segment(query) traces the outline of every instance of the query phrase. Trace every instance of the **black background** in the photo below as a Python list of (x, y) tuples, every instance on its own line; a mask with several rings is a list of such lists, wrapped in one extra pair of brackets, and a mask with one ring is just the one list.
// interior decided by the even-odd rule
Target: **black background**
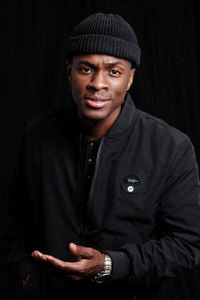
[[(1, 136), (0, 175), (1, 182), (0, 191), (1, 201), (0, 205), (1, 221), (0, 232), (4, 233), (3, 212), (6, 201), (8, 185), (12, 177), (21, 135), (26, 124), (34, 115), (68, 103), (69, 87), (66, 82), (65, 75), (64, 50), (64, 37), (70, 33), (75, 24), (83, 18), (94, 12), (114, 13), (119, 14), (127, 20), (136, 31), (142, 52), (141, 65), (136, 72), (135, 78), (131, 91), (137, 107), (165, 120), (185, 133), (190, 137), (195, 148), (198, 162), (200, 165), (200, 140), (199, 136), (200, 118), (200, 41), (200, 1), (196, 0), (185, 1), (145, 0), (120, 1), (96, 0), (80, 1), (76, 0), (70, 1), (26, 0), (21, 1), (9, 0), (5, 3), (1, 2), (0, 20), (1, 24), (1, 68), (3, 80), (1, 80)], [(169, 280), (167, 286), (161, 286), (157, 299), (200, 299), (200, 271), (197, 269), (185, 275), (179, 279)], [(5, 265), (5, 251), (3, 242), (0, 250), (1, 258), (1, 276), (2, 290), (8, 291)]]

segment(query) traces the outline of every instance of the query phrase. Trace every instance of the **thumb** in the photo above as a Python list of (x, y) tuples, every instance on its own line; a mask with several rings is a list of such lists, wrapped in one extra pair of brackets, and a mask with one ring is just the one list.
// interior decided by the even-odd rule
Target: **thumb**
[(79, 256), (79, 251), (78, 250), (79, 246), (73, 243), (70, 243), (69, 246), (69, 248), (72, 254), (76, 255), (74, 256)]
[(70, 250), (72, 253), (73, 254), (76, 256), (83, 258), (91, 258), (90, 248), (85, 247), (72, 243), (70, 243), (69, 246)]

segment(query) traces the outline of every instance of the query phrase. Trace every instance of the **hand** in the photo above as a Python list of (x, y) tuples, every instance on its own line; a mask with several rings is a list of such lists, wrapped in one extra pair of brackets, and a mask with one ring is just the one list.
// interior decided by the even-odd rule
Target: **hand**
[(49, 255), (44, 254), (38, 251), (34, 251), (32, 254), (32, 257), (39, 260), (47, 265), (52, 266), (74, 280), (79, 280), (88, 278), (97, 274), (103, 270), (104, 262), (104, 257), (102, 253), (95, 249), (81, 246), (77, 245), (73, 243), (69, 243), (69, 248), (72, 253), (79, 258), (77, 262), (66, 262)]
[(26, 288), (27, 285), (30, 279), (31, 275), (31, 273), (30, 273), (26, 274), (26, 275), (22, 282), (22, 287), (25, 288)]

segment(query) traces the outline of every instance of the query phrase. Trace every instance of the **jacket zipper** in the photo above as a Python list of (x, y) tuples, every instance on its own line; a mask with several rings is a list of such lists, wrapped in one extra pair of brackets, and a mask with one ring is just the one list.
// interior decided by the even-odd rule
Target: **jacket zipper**
[(103, 137), (100, 143), (97, 155), (95, 166), (94, 172), (92, 180), (90, 189), (88, 198), (87, 207), (86, 218), (87, 218), (89, 214), (89, 210), (92, 200), (92, 196), (94, 189), (94, 187), (98, 171), (99, 167), (100, 160), (100, 156), (102, 148), (104, 141), (104, 137)]
[(88, 198), (88, 200), (86, 206), (86, 210), (83, 225), (82, 223), (82, 228), (80, 234), (80, 244), (84, 246), (86, 242), (85, 238), (87, 233), (87, 219), (89, 215), (89, 211), (92, 200), (92, 196), (96, 179), (99, 167), (100, 159), (101, 150), (103, 145), (104, 139), (103, 137), (100, 143), (97, 155), (94, 172), (93, 176), (89, 193)]

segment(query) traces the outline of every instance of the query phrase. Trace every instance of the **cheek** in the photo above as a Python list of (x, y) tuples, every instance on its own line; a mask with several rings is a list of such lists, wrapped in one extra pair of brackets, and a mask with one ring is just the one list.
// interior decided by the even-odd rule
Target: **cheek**
[(112, 83), (112, 88), (114, 92), (115, 90), (115, 94), (120, 95), (120, 96), (125, 94), (128, 88), (128, 82), (127, 78), (122, 79), (124, 80), (116, 81), (113, 85)]
[(71, 80), (71, 84), (72, 94), (74, 98), (75, 99), (80, 98), (82, 93), (83, 93), (84, 89), (84, 84), (81, 79), (76, 78), (72, 78)]

